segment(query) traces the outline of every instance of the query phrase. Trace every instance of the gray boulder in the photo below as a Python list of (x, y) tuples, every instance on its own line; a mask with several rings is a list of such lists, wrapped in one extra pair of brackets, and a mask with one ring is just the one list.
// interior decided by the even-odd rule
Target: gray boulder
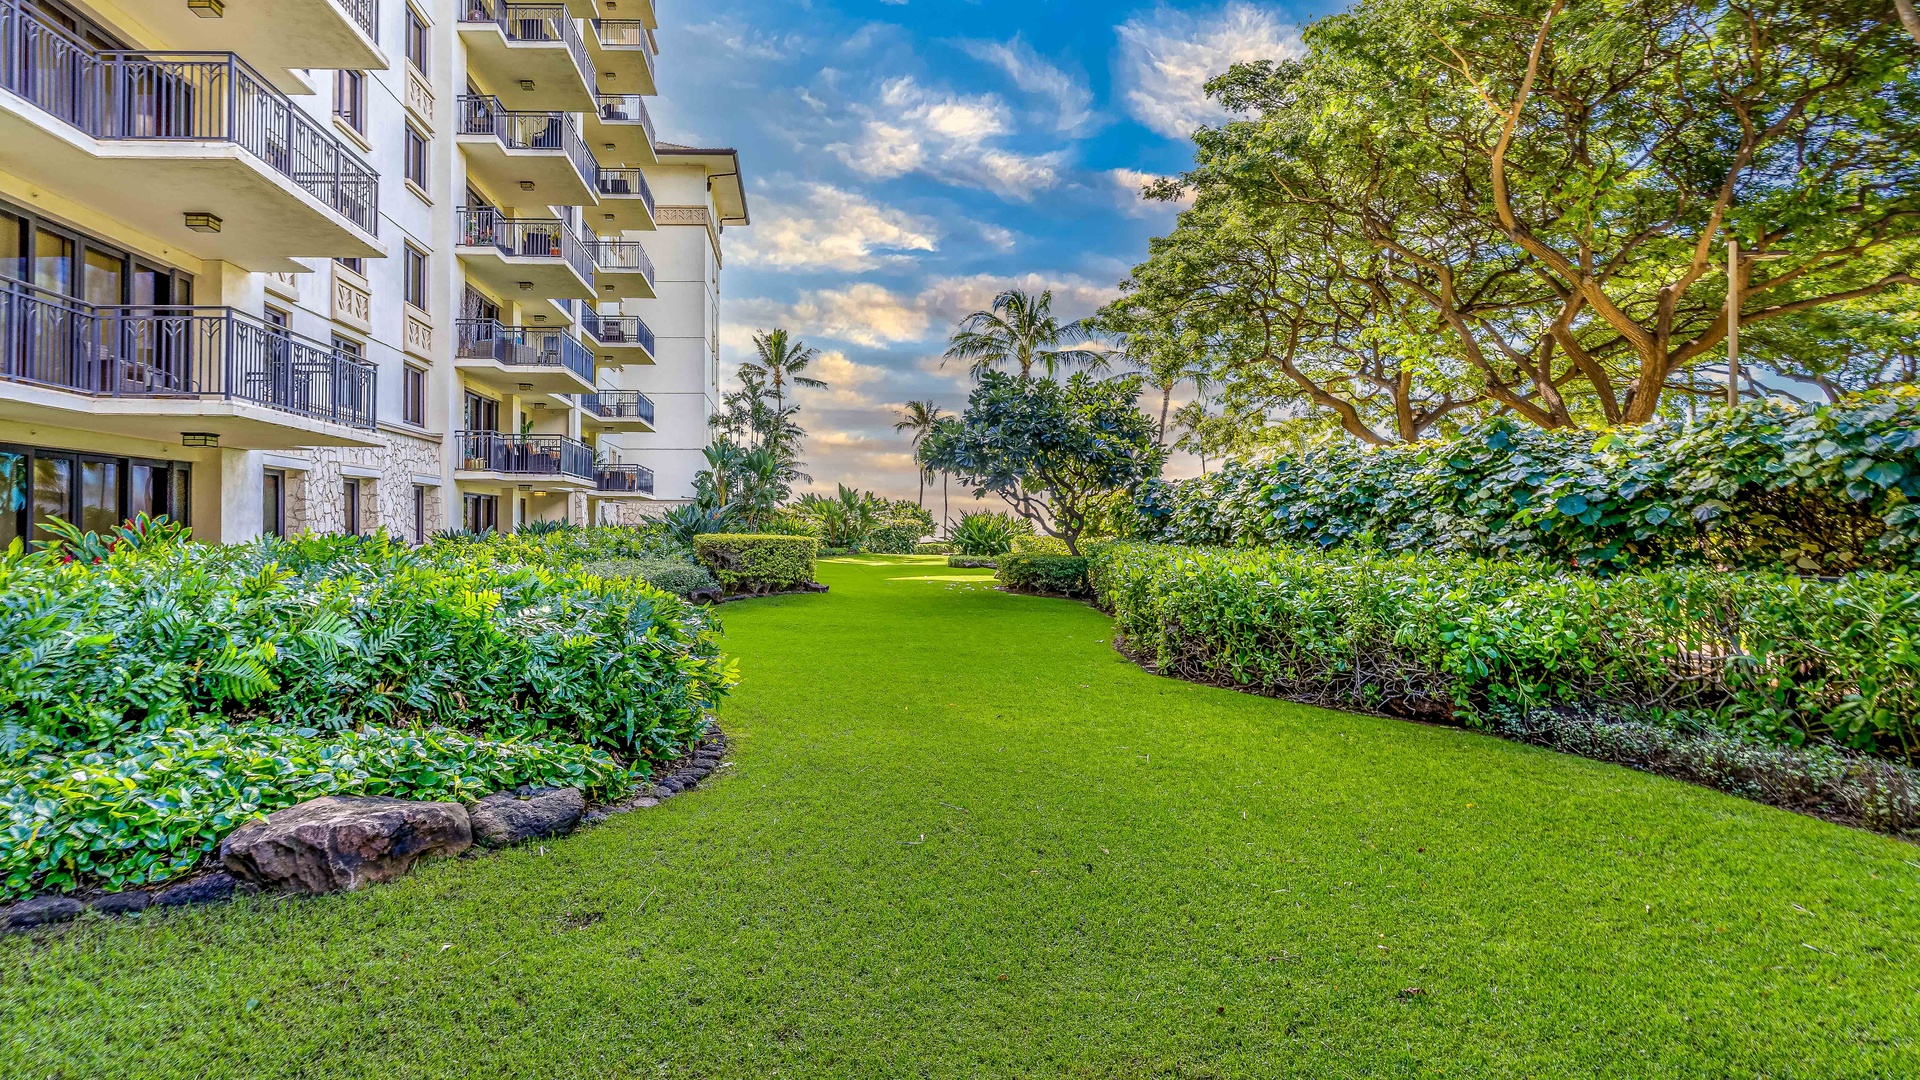
[(151, 897), (151, 906), (162, 907), (174, 907), (218, 903), (232, 899), (237, 885), (235, 877), (228, 873), (216, 872), (162, 888)]
[(23, 929), (69, 921), (77, 917), (85, 910), (85, 906), (77, 900), (63, 896), (46, 895), (30, 899), (0, 911), (0, 918), (4, 918), (6, 927), (10, 929)]
[(535, 789), (523, 792), (502, 792), (487, 796), (468, 808), (474, 842), (487, 847), (502, 847), (528, 840), (558, 836), (571, 832), (580, 822), (586, 810), (585, 794), (577, 787)]
[(129, 889), (120, 892), (107, 894), (95, 898), (89, 902), (89, 908), (95, 912), (103, 915), (112, 916), (135, 914), (145, 910), (153, 900), (149, 893), (138, 889)]
[(472, 830), (466, 810), (458, 803), (413, 801), (384, 797), (324, 796), (284, 809), (241, 827), (221, 842), (221, 862), (236, 877), (274, 892), (315, 894), (356, 889), (363, 885), (388, 881), (405, 875), (415, 863), (428, 857), (458, 855), (472, 845)]

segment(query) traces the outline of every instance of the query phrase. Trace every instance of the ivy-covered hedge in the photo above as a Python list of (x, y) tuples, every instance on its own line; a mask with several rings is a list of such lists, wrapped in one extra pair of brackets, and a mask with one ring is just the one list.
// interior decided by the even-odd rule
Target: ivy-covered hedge
[(1920, 548), (1920, 388), (1902, 387), (1811, 408), (1765, 402), (1705, 411), (1696, 423), (1671, 421), (1599, 436), (1586, 432), (1546, 432), (1509, 420), (1496, 420), (1457, 438), (1387, 448), (1329, 447), (1263, 464), (1232, 464), (1200, 479), (1145, 485), (1136, 502), (1138, 537), (1168, 543), (1246, 547), (1288, 543), (1326, 547), (1359, 540), (1393, 550), (1540, 558), (1557, 564), (1621, 568), (1690, 564), (1833, 574), (1861, 568), (1890, 570), (1913, 565)]
[(1908, 763), (1920, 762), (1920, 575), (1863, 571), (1829, 584), (1790, 574), (1720, 572), (1682, 568), (1595, 577), (1533, 561), (1284, 548), (1243, 551), (1116, 543), (1091, 553), (1089, 577), (1097, 602), (1116, 616), (1116, 632), (1131, 651), (1167, 674), (1312, 702), (1479, 725), (1496, 712), (1534, 709), (1615, 710), (1794, 745), (1828, 744)]
[(379, 537), (310, 537), (217, 548), (169, 538), (74, 556), (74, 549), (0, 555), (0, 745), (1, 860), (5, 896), (36, 888), (152, 882), (192, 864), (206, 845), (252, 813), (329, 792), (472, 792), (563, 775), (609, 790), (679, 754), (699, 736), (733, 679), (703, 610), (642, 582), (508, 563), (476, 543), (417, 550)]
[(813, 537), (751, 534), (708, 534), (695, 538), (696, 551), (701, 563), (711, 571), (729, 595), (756, 595), (794, 589), (814, 582), (819, 541)]
[(1062, 554), (1009, 554), (998, 557), (996, 578), (1004, 585), (1015, 590), (1067, 597), (1082, 598), (1090, 595), (1087, 558)]

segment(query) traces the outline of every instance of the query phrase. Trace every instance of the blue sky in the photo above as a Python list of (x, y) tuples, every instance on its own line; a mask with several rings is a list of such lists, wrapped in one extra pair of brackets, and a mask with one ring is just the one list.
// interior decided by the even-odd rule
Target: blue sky
[(1174, 209), (1138, 199), (1140, 183), (1190, 164), (1189, 131), (1218, 116), (1200, 90), (1205, 79), (1241, 59), (1284, 56), (1298, 48), (1298, 24), (1329, 9), (1326, 4), (1113, 2), (1104, 0), (661, 0), (662, 97), (655, 110), (663, 139), (740, 148), (755, 224), (727, 232), (723, 293), (723, 359), (728, 368), (749, 356), (754, 330), (783, 325), (823, 352), (819, 373), (832, 389), (802, 392), (810, 469), (819, 488), (843, 482), (911, 498), (917, 486), (905, 440), (890, 427), (901, 401), (930, 397), (955, 413), (965, 405), (965, 371), (937, 361), (955, 321), (1010, 285), (1055, 290), (1057, 312), (1078, 318), (1110, 298), (1151, 237), (1171, 227)]

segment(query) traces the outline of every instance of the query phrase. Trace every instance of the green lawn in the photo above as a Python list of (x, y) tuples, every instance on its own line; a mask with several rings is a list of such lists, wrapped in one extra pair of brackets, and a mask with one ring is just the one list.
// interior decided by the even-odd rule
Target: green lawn
[(1126, 663), (1108, 646), (1108, 620), (1083, 605), (992, 592), (987, 572), (948, 571), (940, 559), (830, 561), (831, 594), (756, 601), (722, 609), (744, 681), (724, 716), (738, 761), (705, 789), (542, 847), (429, 867), (399, 885), (317, 900), (267, 900), (0, 940), (0, 1078), (627, 1077), (1885, 1077), (1920, 1074), (1920, 849), (1629, 771), (1451, 730), (1329, 712), (1158, 679)]

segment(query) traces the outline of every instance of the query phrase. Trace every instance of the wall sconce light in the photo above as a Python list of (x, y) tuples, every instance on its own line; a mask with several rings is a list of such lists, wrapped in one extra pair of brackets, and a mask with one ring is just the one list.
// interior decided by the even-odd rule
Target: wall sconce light
[(533, 384), (522, 383), (518, 385), (519, 392), (526, 393), (533, 391)]
[(219, 444), (219, 437), (217, 433), (194, 432), (183, 432), (182, 437), (182, 443), (183, 447), (204, 448), (217, 448)]
[(530, 79), (523, 79), (518, 82), (520, 90), (527, 92), (532, 92), (535, 88), (535, 81)]
[(191, 230), (204, 233), (217, 233), (221, 231), (222, 219), (216, 215), (208, 212), (185, 212), (184, 217), (185, 226)]
[(197, 16), (204, 19), (213, 19), (222, 18), (224, 14), (224, 5), (223, 0), (187, 0), (187, 5), (190, 11)]
[(529, 281), (521, 281), (517, 283), (520, 290), (525, 291), (532, 291), (533, 287), (533, 283)]
[(528, 180), (521, 180), (519, 184), (520, 189), (524, 191), (533, 191), (535, 188), (535, 182)]

